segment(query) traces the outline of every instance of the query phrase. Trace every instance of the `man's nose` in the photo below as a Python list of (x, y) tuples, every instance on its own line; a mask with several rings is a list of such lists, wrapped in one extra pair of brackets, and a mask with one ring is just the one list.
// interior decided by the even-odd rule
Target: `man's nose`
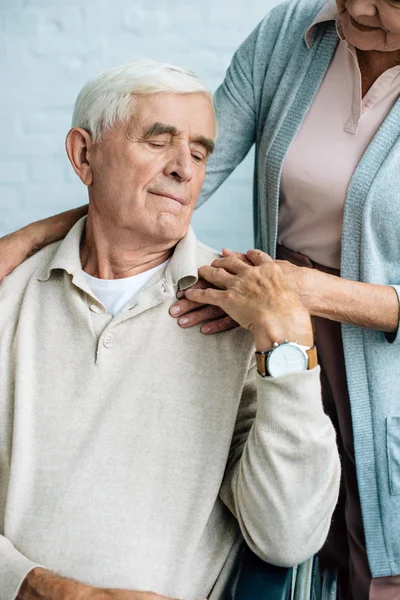
[(165, 168), (165, 174), (174, 178), (181, 182), (187, 182), (192, 179), (193, 171), (193, 162), (190, 148), (184, 144), (178, 144), (173, 150), (170, 158)]

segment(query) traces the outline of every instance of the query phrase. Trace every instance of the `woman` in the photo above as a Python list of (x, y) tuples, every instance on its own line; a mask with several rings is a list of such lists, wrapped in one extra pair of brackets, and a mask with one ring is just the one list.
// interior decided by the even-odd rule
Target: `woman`
[[(321, 1), (297, 0), (274, 8), (236, 52), (224, 82), (216, 94), (216, 108), (220, 129), (217, 151), (210, 161), (203, 197), (204, 202), (246, 155), (252, 144), (256, 144), (254, 215), (256, 245), (277, 259), (289, 282), (314, 317), (315, 334), (320, 357), (325, 408), (336, 425), (343, 466), (342, 495), (321, 560), (339, 565), (341, 599), (386, 600), (400, 597), (400, 338), (398, 331), (400, 282), (400, 87), (400, 3), (395, 0), (338, 0), (324, 5)], [(28, 227), (2, 239), (3, 275), (34, 250), (61, 237), (86, 210), (82, 208)], [(175, 310), (181, 326), (190, 326), (211, 316), (209, 307), (185, 314), (195, 305), (184, 299)], [(213, 333), (233, 326), (225, 317), (202, 326), (203, 333)]]

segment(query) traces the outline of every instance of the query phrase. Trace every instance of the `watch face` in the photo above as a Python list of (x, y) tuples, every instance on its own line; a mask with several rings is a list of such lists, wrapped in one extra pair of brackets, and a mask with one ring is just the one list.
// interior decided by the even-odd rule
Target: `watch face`
[(290, 343), (284, 343), (273, 349), (270, 354), (267, 361), (267, 367), (269, 374), (273, 377), (275, 377), (291, 373), (301, 372), (307, 370), (308, 362), (308, 357), (305, 351), (296, 344)]

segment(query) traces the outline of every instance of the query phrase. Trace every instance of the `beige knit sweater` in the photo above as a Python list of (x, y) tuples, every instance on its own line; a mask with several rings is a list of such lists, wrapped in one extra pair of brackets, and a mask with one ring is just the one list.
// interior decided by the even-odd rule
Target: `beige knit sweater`
[(197, 242), (192, 231), (179, 243), (166, 270), (157, 274), (142, 292), (114, 318), (107, 314), (80, 275), (79, 244), (85, 220), (80, 221), (63, 242), (44, 249), (15, 270), (0, 286), (0, 600), (13, 600), (27, 572), (36, 565), (92, 585), (153, 591), (187, 600), (204, 597), (221, 598), (230, 580), (243, 536), (257, 555), (281, 565), (298, 563), (314, 553), (325, 540), (338, 491), (339, 464), (333, 427), (321, 408), (319, 369), (276, 379), (262, 379), (254, 369), (252, 337), (242, 328), (207, 338), (195, 328), (183, 331), (167, 313), (178, 289), (194, 283), (199, 265), (210, 262), (217, 253)]

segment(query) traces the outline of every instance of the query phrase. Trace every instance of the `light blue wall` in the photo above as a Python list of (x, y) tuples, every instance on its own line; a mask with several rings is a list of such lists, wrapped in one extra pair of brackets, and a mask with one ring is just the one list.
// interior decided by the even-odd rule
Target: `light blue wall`
[[(0, 0), (0, 236), (32, 221), (86, 203), (86, 191), (72, 171), (64, 153), (64, 138), (68, 130), (74, 101), (81, 86), (99, 71), (134, 59), (151, 58), (174, 63), (192, 69), (213, 91), (220, 82), (234, 50), (275, 2), (270, 0), (90, 0)], [(193, 223), (198, 236), (205, 242), (216, 247), (226, 246), (243, 251), (252, 245), (251, 188), (252, 162), (250, 156), (207, 204), (196, 211)]]

